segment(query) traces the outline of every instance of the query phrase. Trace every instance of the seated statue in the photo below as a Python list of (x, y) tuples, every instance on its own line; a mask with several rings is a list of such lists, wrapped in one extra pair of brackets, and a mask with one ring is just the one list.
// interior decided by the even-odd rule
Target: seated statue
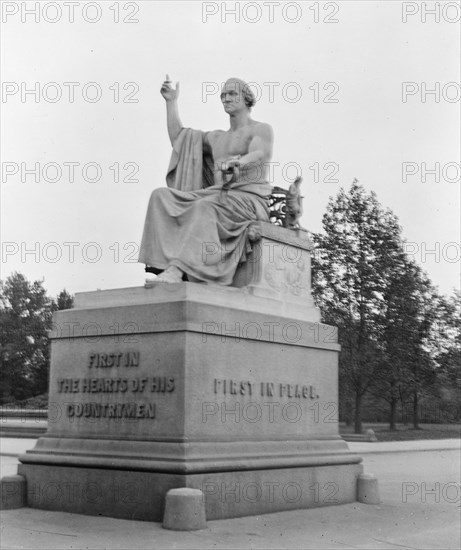
[(273, 143), (273, 133), (270, 125), (253, 120), (249, 115), (256, 100), (248, 85), (240, 79), (232, 78), (226, 81), (220, 96), (225, 112), (229, 115), (230, 127), (228, 131), (220, 130), (205, 132), (183, 128), (178, 112), (179, 83), (173, 88), (168, 76), (160, 89), (166, 102), (168, 131), (173, 150), (167, 176), (167, 187), (154, 190), (149, 201), (138, 262), (146, 264), (146, 271), (159, 274), (155, 282), (176, 283), (184, 279), (230, 285), (238, 265), (244, 261), (251, 249), (248, 233), (250, 225), (257, 220), (269, 221), (268, 201), (272, 188), (267, 181)]

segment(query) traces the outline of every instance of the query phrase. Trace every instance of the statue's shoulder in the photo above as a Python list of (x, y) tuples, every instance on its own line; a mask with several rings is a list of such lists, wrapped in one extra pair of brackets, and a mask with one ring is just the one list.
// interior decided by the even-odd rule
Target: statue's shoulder
[(252, 119), (252, 124), (255, 128), (257, 127), (265, 129), (271, 129), (272, 131), (272, 126), (269, 124), (264, 122), (253, 120)]
[(213, 137), (216, 136), (226, 133), (225, 130), (218, 129), (216, 130), (208, 131), (206, 134)]
[(223, 134), (226, 133), (224, 130), (211, 130), (213, 131), (204, 132), (204, 141), (206, 141), (211, 142), (215, 140)]
[(270, 124), (263, 122), (253, 120), (252, 123), (252, 128), (256, 131), (269, 132), (273, 132), (272, 126)]
[(271, 125), (267, 123), (263, 122), (255, 121), (253, 119), (251, 127), (253, 135), (256, 136), (260, 136), (264, 138), (267, 138), (271, 140), (273, 139), (273, 130)]

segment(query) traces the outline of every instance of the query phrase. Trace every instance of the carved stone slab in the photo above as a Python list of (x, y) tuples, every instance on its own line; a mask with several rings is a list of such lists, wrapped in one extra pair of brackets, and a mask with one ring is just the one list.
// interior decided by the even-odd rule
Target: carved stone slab
[(315, 310), (311, 292), (311, 252), (314, 246), (307, 232), (291, 230), (263, 222), (259, 222), (250, 228), (250, 239), (253, 243), (253, 249), (247, 261), (238, 267), (232, 286), (241, 287), (248, 287), (251, 294), (281, 301), (285, 303), (302, 304)]

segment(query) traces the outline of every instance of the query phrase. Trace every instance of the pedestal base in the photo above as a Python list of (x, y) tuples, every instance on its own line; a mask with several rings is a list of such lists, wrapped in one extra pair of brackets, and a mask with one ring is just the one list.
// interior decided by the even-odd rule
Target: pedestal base
[(338, 435), (337, 372), (337, 330), (317, 322), (318, 309), (251, 294), (245, 289), (179, 283), (150, 289), (141, 288), (79, 294), (74, 309), (55, 313), (52, 337), (48, 431), (20, 460), (19, 474), (27, 478), (27, 505), (45, 509), (140, 520), (162, 521), (166, 492), (175, 488), (200, 489), (204, 494), (207, 519), (219, 519), (355, 501), (357, 477), (362, 471), (361, 460)]
[(358, 475), (363, 472), (360, 464), (240, 471), (185, 475), (111, 469), (21, 464), (18, 473), (27, 478), (27, 502), (30, 507), (91, 515), (98, 515), (118, 518), (162, 522), (166, 495), (170, 489), (186, 487), (201, 490), (204, 495), (207, 520), (221, 519), (348, 503), (356, 500)]

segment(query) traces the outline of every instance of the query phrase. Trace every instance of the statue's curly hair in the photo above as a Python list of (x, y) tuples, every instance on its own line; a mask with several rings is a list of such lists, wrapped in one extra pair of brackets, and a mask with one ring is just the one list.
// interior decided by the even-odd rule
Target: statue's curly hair
[(253, 92), (250, 87), (246, 82), (239, 78), (230, 78), (225, 82), (236, 82), (241, 89), (242, 96), (244, 100), (246, 106), (251, 109), (256, 103), (256, 98)]
[(246, 106), (250, 108), (254, 106), (256, 103), (256, 98), (254, 94), (249, 85), (245, 83), (243, 87), (242, 88), (242, 93)]

